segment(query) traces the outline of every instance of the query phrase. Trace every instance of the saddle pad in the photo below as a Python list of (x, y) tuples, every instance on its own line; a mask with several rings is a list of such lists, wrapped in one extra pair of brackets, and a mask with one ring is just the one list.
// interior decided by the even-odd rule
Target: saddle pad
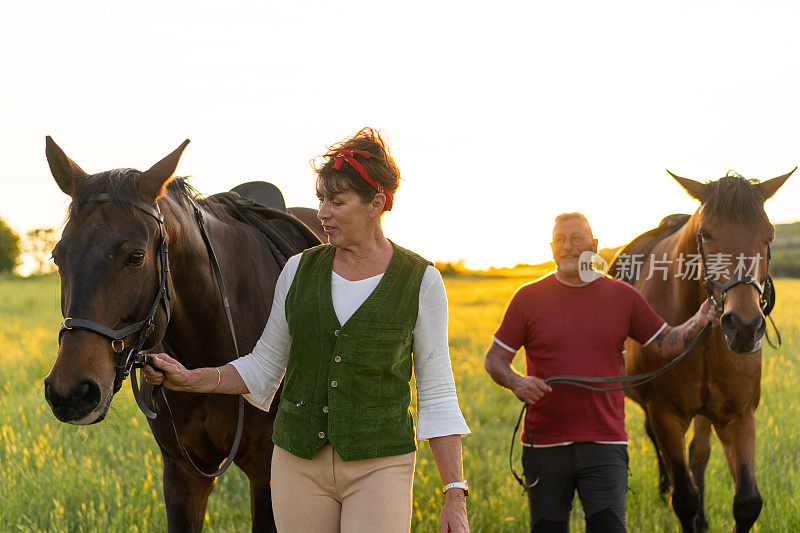
[(254, 200), (241, 196), (236, 192), (224, 192), (208, 197), (232, 217), (257, 229), (263, 234), (275, 258), (282, 267), (290, 257), (306, 249), (321, 244), (319, 238), (302, 222), (287, 212), (262, 205)]

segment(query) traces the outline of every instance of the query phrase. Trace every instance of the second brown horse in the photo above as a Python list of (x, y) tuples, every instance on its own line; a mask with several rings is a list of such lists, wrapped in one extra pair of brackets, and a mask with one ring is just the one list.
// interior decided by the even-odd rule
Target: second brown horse
[[(711, 425), (721, 441), (735, 484), (733, 511), (736, 531), (748, 531), (759, 515), (763, 501), (758, 489), (754, 467), (755, 439), (755, 411), (760, 399), (761, 341), (766, 325), (757, 284), (738, 283), (722, 294), (717, 288), (711, 289), (715, 299), (724, 306), (719, 325), (711, 328), (697, 347), (670, 371), (647, 384), (627, 392), (644, 410), (647, 431), (658, 449), (662, 494), (672, 485), (671, 503), (684, 532), (706, 531), (708, 526), (703, 507), (704, 471), (709, 458)], [(707, 297), (703, 282), (702, 261), (698, 262), (700, 251), (707, 258), (733, 258), (728, 273), (719, 272), (718, 282), (723, 284), (736, 277), (737, 258), (754, 259), (753, 279), (763, 281), (767, 276), (769, 245), (774, 237), (774, 229), (762, 206), (790, 176), (792, 172), (762, 183), (733, 174), (706, 184), (672, 175), (692, 197), (700, 201), (701, 206), (680, 230), (659, 242), (645, 259), (641, 272), (634, 284), (658, 313), (670, 324), (680, 324), (687, 320)], [(626, 344), (626, 374), (633, 374), (654, 370), (664, 364), (653, 351), (629, 339)], [(684, 437), (693, 418), (696, 425), (687, 463)], [(686, 268), (693, 264), (696, 275), (686, 276)]]

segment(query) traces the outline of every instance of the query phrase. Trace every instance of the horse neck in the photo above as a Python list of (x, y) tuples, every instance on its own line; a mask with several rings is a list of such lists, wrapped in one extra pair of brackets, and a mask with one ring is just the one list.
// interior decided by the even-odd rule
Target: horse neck
[[(672, 260), (676, 262), (681, 255), (686, 259), (692, 258), (698, 254), (697, 239), (697, 232), (699, 228), (700, 219), (699, 208), (687, 222), (678, 234), (671, 250)], [(687, 306), (691, 307), (691, 313), (693, 313), (706, 297), (704, 290), (700, 282), (694, 277), (688, 279), (684, 279), (680, 277), (675, 277), (673, 289), (681, 295), (680, 301), (685, 302)], [(702, 276), (702, 267), (698, 264), (699, 275)]]
[[(224, 317), (222, 299), (211, 269), (209, 253), (203, 240), (199, 225), (192, 208), (187, 202), (173, 197), (168, 197), (159, 202), (165, 219), (165, 228), (169, 241), (169, 259), (172, 295), (171, 318), (164, 337), (165, 343), (176, 358), (189, 367), (223, 364), (232, 358), (224, 355), (233, 353), (227, 322)], [(224, 231), (223, 224), (214, 214), (200, 206), (202, 212), (207, 233), (217, 254), (223, 253), (225, 239), (213, 237)], [(223, 276), (227, 282), (230, 277), (230, 273), (223, 270)]]

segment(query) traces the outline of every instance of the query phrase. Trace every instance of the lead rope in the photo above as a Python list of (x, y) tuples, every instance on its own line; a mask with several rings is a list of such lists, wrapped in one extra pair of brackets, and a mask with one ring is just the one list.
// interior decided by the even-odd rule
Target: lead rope
[[(607, 377), (600, 377), (569, 375), (557, 375), (544, 379), (545, 384), (563, 384), (598, 392), (608, 392), (625, 390), (637, 387), (653, 380), (680, 362), (702, 339), (711, 326), (709, 321), (681, 354), (674, 358), (662, 367), (653, 371), (625, 376)], [(523, 406), (513, 432), (509, 454), (509, 464), (512, 474), (518, 483), (527, 491), (538, 483), (538, 477), (531, 484), (526, 484), (520, 475), (513, 468), (513, 451), (517, 433), (522, 423), (524, 433), (529, 443), (531, 441), (527, 423), (526, 411), (529, 404), (523, 402)], [(583, 383), (630, 383), (614, 388), (605, 388), (590, 386)]]
[[(244, 409), (244, 398), (239, 394), (238, 401), (238, 413), (237, 428), (231, 450), (220, 467), (214, 473), (206, 473), (197, 466), (182, 443), (172, 410), (163, 387), (154, 385), (151, 395), (151, 402), (155, 407), (155, 394), (160, 394), (168, 413), (173, 432), (182, 456), (198, 474), (206, 478), (216, 478), (225, 472), (234, 460), (240, 444), (243, 431)], [(233, 322), (230, 309), (230, 305), (225, 288), (222, 274), (211, 243), (206, 232), (202, 213), (197, 205), (187, 196), (194, 210), (202, 238), (207, 250), (212, 270), (218, 286), (228, 327), (237, 360), (240, 355)], [(157, 417), (157, 413), (147, 407), (141, 399), (135, 372), (131, 372), (132, 378), (131, 382), (137, 402), (145, 415), (152, 419)], [(146, 364), (152, 364), (150, 356), (144, 356)], [(157, 443), (162, 447), (154, 433)]]
[(765, 326), (765, 338), (767, 342), (772, 348), (777, 350), (781, 347), (782, 343), (782, 338), (780, 332), (777, 327), (770, 313), (767, 317), (772, 325), (774, 331), (776, 335), (777, 344), (773, 344), (768, 332), (769, 328)]

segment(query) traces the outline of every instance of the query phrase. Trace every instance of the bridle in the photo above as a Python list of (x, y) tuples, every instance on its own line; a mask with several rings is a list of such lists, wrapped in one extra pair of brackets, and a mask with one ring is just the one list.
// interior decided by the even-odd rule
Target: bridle
[[(143, 320), (116, 330), (94, 321), (86, 319), (68, 317), (64, 319), (59, 330), (59, 345), (64, 331), (81, 329), (93, 332), (110, 340), (112, 349), (115, 354), (115, 368), (114, 395), (119, 391), (125, 379), (130, 375), (132, 388), (136, 402), (143, 414), (150, 419), (158, 418), (158, 412), (150, 409), (141, 397), (136, 374), (133, 370), (152, 363), (151, 356), (144, 354), (142, 350), (155, 328), (154, 316), (159, 306), (163, 301), (167, 325), (170, 318), (170, 297), (167, 235), (164, 230), (164, 220), (157, 203), (154, 207), (138, 200), (126, 199), (118, 200), (140, 209), (157, 220), (160, 240), (159, 253), (160, 268), (159, 273), (159, 288), (155, 298), (147, 314)], [(150, 403), (157, 409), (155, 396), (159, 391), (168, 413), (175, 438), (182, 456), (201, 477), (216, 478), (226, 471), (236, 456), (243, 432), (244, 408), (244, 400), (242, 396), (238, 396), (238, 416), (237, 427), (232, 447), (227, 457), (214, 473), (206, 473), (197, 466), (182, 443), (172, 410), (162, 387), (154, 386), (151, 393)], [(240, 355), (228, 299), (219, 265), (211, 243), (206, 232), (202, 212), (198, 206), (189, 195), (184, 196), (192, 206), (209, 258), (214, 275), (216, 279), (236, 357)], [(101, 193), (92, 198), (90, 202), (99, 203), (113, 200), (108, 193)], [(135, 332), (139, 333), (134, 342), (126, 346), (124, 339)], [(164, 449), (154, 432), (153, 435), (160, 447)]]
[[(66, 317), (61, 324), (59, 331), (59, 344), (65, 331), (82, 329), (93, 332), (109, 340), (114, 353), (115, 375), (113, 389), (114, 395), (120, 390), (123, 383), (134, 368), (140, 367), (147, 362), (147, 357), (140, 352), (155, 328), (155, 314), (160, 304), (163, 303), (167, 323), (170, 317), (170, 305), (168, 251), (167, 237), (164, 231), (164, 220), (158, 205), (154, 207), (138, 200), (124, 199), (123, 202), (133, 206), (151, 216), (157, 221), (160, 241), (158, 256), (160, 264), (159, 277), (159, 287), (154, 300), (144, 319), (138, 322), (115, 330), (90, 319)], [(89, 201), (96, 203), (111, 201), (111, 196), (107, 193), (100, 193)], [(138, 335), (132, 343), (126, 346), (125, 338), (138, 332)]]
[[(771, 255), (771, 246), (767, 244), (766, 271), (764, 279), (760, 282), (754, 277), (747, 275), (734, 278), (723, 284), (708, 273), (707, 261), (703, 248), (703, 240), (699, 231), (696, 236), (698, 250), (701, 260), (704, 290), (718, 313), (723, 315), (727, 292), (732, 288), (741, 284), (748, 284), (753, 286), (759, 295), (759, 306), (765, 317), (769, 316), (775, 304), (775, 294), (773, 282), (769, 272), (769, 266)], [(721, 294), (718, 301), (714, 294), (714, 288)]]

